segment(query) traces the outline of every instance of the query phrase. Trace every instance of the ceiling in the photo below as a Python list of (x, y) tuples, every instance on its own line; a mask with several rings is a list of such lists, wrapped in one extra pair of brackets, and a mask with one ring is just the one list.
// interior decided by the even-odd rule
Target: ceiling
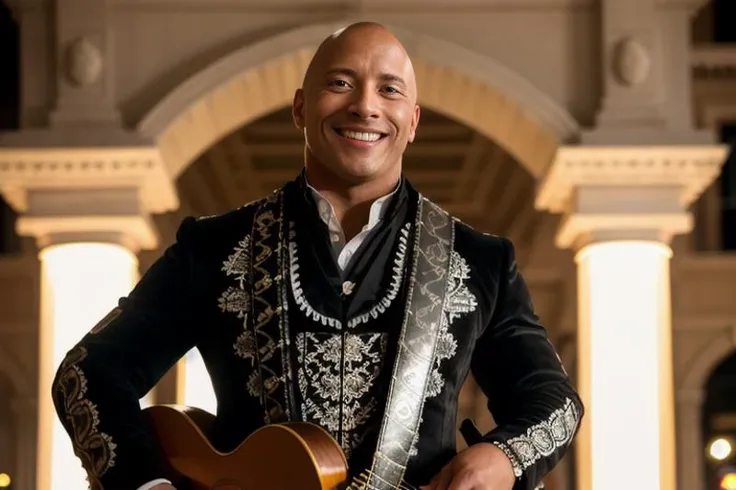
[[(533, 206), (535, 182), (532, 176), (496, 144), (472, 129), (441, 114), (424, 109), (415, 142), (408, 147), (404, 159), (405, 174), (419, 191), (468, 224), (486, 232), (509, 236), (519, 250), (530, 246), (539, 222), (546, 214), (535, 210)], [(292, 124), (290, 108), (286, 107), (263, 117), (228, 135), (209, 149), (184, 171), (178, 181), (182, 209), (177, 212), (154, 217), (166, 243), (170, 243), (182, 218), (187, 215), (210, 215), (222, 213), (264, 196), (297, 175), (301, 168), (303, 159), (303, 136)]]

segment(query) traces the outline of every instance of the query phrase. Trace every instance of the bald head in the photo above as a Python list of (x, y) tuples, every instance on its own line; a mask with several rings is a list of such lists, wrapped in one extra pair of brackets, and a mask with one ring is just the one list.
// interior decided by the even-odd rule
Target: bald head
[(347, 55), (363, 55), (379, 49), (390, 55), (394, 64), (403, 74), (399, 75), (416, 101), (416, 83), (414, 71), (410, 58), (403, 45), (395, 35), (383, 25), (373, 22), (358, 22), (341, 29), (328, 36), (318, 47), (305, 72), (302, 88), (307, 90), (317, 77), (321, 77), (324, 72), (330, 69), (329, 66), (334, 63), (335, 58), (345, 57)]
[(296, 91), (293, 106), (293, 115), (296, 126), (304, 131), (306, 168), (311, 182), (341, 182), (345, 187), (366, 185), (386, 190), (395, 186), (401, 172), (402, 156), (407, 144), (414, 139), (420, 111), (417, 103), (417, 90), (414, 72), (409, 56), (399, 40), (387, 28), (375, 23), (361, 22), (337, 31), (322, 42), (309, 65), (301, 88)]

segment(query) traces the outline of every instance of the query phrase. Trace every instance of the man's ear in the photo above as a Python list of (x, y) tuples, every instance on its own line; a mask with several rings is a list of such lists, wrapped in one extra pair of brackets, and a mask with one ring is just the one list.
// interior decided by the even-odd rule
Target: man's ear
[(305, 123), (304, 110), (304, 92), (301, 88), (296, 90), (293, 101), (292, 108), (292, 116), (295, 126), (300, 130), (304, 130)]
[(420, 109), (419, 105), (416, 105), (413, 116), (409, 135), (408, 142), (413, 143), (415, 138), (418, 125), (420, 117)]

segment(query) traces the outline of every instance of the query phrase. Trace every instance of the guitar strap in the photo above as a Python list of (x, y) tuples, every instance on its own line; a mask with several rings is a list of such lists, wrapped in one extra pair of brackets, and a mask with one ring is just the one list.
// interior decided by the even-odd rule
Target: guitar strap
[(426, 391), (435, 359), (435, 353), (442, 321), (451, 254), (454, 240), (454, 229), (452, 218), (443, 210), (420, 195), (416, 224), (412, 266), (404, 318), (385, 411), (371, 469), (364, 481), (364, 488), (375, 490), (394, 490), (399, 488), (418, 433), (426, 395)]

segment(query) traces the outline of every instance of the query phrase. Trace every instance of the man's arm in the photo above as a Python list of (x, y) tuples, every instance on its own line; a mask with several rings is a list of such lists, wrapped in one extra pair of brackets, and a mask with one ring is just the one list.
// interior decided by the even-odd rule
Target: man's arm
[(517, 267), (513, 245), (506, 238), (499, 238), (503, 254), (498, 296), (491, 322), (477, 343), (471, 364), (472, 374), (488, 399), (488, 406), (498, 426), (483, 437), (484, 442), (492, 443), (504, 451), (511, 461), (517, 479), (514, 489), (531, 490), (553, 469), (565, 453), (577, 432), (584, 409), (582, 403), (534, 310), (529, 291)]
[(52, 396), (59, 418), (71, 438), (75, 452), (87, 472), (91, 490), (132, 490), (163, 476), (164, 466), (157, 449), (156, 442), (147, 430), (138, 402), (183, 355), (197, 344), (202, 325), (198, 320), (195, 276), (193, 219), (189, 218), (182, 223), (176, 241), (147, 272), (127, 298), (121, 299), (119, 305), (69, 351), (58, 370), (52, 386)]

